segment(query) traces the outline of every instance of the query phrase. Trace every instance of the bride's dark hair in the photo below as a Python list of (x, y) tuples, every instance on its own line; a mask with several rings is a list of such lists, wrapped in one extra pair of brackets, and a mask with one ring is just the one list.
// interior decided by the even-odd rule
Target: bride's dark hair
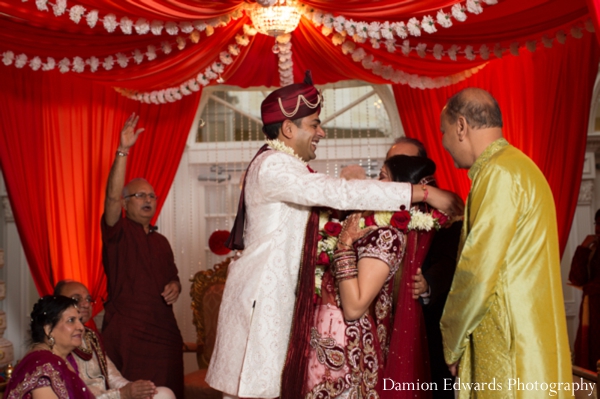
[(399, 182), (406, 182), (414, 184), (423, 184), (423, 183), (438, 187), (433, 176), (436, 170), (436, 166), (434, 162), (428, 158), (416, 156), (396, 155), (387, 159), (384, 164), (390, 172), (392, 181)]

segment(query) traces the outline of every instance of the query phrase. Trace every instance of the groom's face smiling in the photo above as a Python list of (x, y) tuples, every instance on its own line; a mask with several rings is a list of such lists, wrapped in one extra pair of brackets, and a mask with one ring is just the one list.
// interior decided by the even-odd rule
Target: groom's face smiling
[(319, 118), (319, 112), (316, 112), (301, 119), (300, 126), (296, 126), (293, 122), (288, 125), (292, 132), (292, 139), (290, 144), (298, 156), (306, 162), (308, 162), (316, 158), (316, 152), (320, 139), (325, 137), (325, 133), (321, 126), (321, 122)]

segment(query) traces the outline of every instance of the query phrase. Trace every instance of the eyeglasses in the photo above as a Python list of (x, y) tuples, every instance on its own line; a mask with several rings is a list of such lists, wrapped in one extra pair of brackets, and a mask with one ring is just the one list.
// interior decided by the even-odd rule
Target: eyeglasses
[(149, 198), (151, 200), (157, 200), (158, 198), (158, 196), (153, 193), (149, 193), (140, 192), (132, 194), (123, 197), (126, 199), (132, 197), (134, 197), (138, 199), (146, 200), (146, 198)]
[(89, 305), (93, 305), (95, 302), (92, 297), (88, 295), (88, 296), (84, 298), (79, 295), (75, 295), (71, 297), (71, 299), (76, 301), (79, 306), (85, 302), (89, 304)]

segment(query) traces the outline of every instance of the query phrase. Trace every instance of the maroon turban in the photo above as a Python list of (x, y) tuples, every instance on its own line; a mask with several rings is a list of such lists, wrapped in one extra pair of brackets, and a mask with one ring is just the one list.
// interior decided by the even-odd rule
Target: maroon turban
[(292, 120), (304, 117), (320, 111), (322, 103), (322, 97), (320, 93), (314, 86), (312, 80), (311, 72), (308, 69), (305, 74), (305, 78), (303, 83), (298, 83), (286, 86), (272, 92), (263, 101), (261, 105), (261, 115), (264, 126), (282, 122), (288, 119)]

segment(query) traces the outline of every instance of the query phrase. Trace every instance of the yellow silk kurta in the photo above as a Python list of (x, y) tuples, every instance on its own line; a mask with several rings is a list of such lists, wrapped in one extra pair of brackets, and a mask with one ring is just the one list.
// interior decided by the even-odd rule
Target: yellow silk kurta
[(450, 364), (460, 360), (458, 385), (460, 398), (516, 398), (571, 397), (571, 364), (562, 291), (555, 208), (552, 193), (542, 173), (530, 159), (502, 138), (489, 145), (469, 171), (472, 187), (467, 201), (457, 268), (441, 321), (446, 362)]

